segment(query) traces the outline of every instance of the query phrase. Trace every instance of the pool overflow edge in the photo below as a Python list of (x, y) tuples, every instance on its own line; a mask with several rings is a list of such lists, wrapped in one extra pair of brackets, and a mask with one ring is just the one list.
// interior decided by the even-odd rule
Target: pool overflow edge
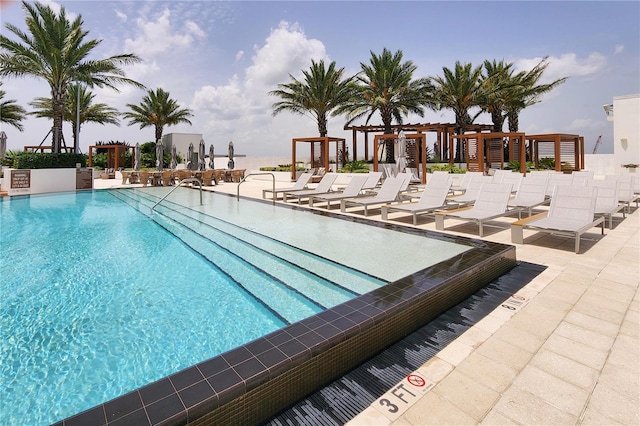
[(516, 266), (516, 250), (513, 246), (454, 236), (361, 218), (348, 217), (330, 212), (312, 211), (315, 213), (443, 240), (449, 240), (470, 246), (470, 250), (380, 288), (281, 329), (227, 352), (61, 421), (55, 425), (161, 424), (226, 425), (250, 425), (263, 423), (306, 396), (342, 376), (365, 361), (424, 325)]

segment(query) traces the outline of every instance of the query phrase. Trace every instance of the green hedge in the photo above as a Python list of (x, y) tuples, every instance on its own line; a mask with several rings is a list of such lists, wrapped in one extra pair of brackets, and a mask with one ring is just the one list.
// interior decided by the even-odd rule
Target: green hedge
[(76, 164), (80, 163), (82, 167), (86, 167), (87, 161), (87, 156), (83, 154), (57, 153), (45, 153), (25, 152), (18, 155), (14, 158), (13, 168), (18, 169), (35, 169), (58, 168), (76, 168)]

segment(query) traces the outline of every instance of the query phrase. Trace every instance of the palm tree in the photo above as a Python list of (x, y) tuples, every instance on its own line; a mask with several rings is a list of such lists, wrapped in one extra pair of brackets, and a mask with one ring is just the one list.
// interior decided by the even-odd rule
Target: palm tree
[[(478, 66), (474, 68), (471, 63), (461, 64), (458, 60), (453, 71), (443, 66), (443, 72), (444, 76), (436, 76), (431, 79), (435, 83), (434, 94), (434, 99), (437, 110), (446, 109), (452, 109), (455, 115), (456, 133), (460, 135), (464, 133), (467, 125), (472, 124), (475, 118), (470, 117), (469, 111), (473, 107), (480, 106), (482, 100), (485, 95), (481, 82), (482, 74), (482, 67)], [(463, 155), (461, 139), (457, 139), (456, 160), (458, 162), (462, 161)]]
[(519, 88), (519, 81), (514, 77), (513, 63), (506, 63), (502, 60), (497, 62), (496, 60), (490, 61), (485, 59), (484, 64), (484, 75), (481, 83), (484, 87), (484, 94), (485, 98), (480, 101), (482, 110), (491, 114), (493, 126), (493, 132), (502, 132), (505, 119), (506, 118), (505, 107), (513, 95)]
[(316, 62), (312, 60), (309, 70), (303, 71), (304, 81), (300, 81), (290, 74), (291, 82), (286, 84), (278, 84), (278, 89), (270, 92), (269, 95), (278, 96), (283, 100), (273, 104), (273, 116), (283, 111), (288, 111), (302, 115), (309, 114), (317, 123), (319, 134), (322, 138), (327, 136), (328, 116), (351, 97), (354, 89), (353, 76), (343, 80), (344, 68), (336, 69), (335, 60), (326, 68), (323, 60)]
[(550, 91), (566, 81), (569, 77), (564, 77), (547, 84), (537, 84), (549, 64), (547, 61), (548, 57), (544, 57), (534, 68), (529, 71), (524, 71), (519, 73), (514, 77), (516, 81), (513, 92), (505, 106), (508, 122), (510, 132), (517, 132), (519, 125), (519, 113), (524, 109), (541, 101), (542, 95)]
[[(358, 90), (344, 105), (337, 109), (336, 113), (347, 112), (348, 125), (355, 120), (366, 116), (366, 124), (375, 113), (379, 111), (385, 134), (392, 134), (392, 123), (394, 118), (398, 124), (403, 124), (403, 117), (411, 113), (424, 117), (424, 105), (431, 105), (431, 85), (428, 78), (413, 79), (413, 74), (417, 68), (412, 61), (403, 62), (403, 52), (399, 49), (394, 55), (388, 49), (384, 48), (381, 56), (371, 52), (370, 64), (361, 63), (362, 72), (355, 76), (359, 83)], [(394, 162), (393, 145), (393, 140), (387, 140), (385, 144), (386, 152), (386, 161), (390, 163)]]
[(159, 87), (156, 91), (148, 90), (147, 94), (139, 105), (127, 104), (131, 111), (123, 113), (124, 118), (129, 119), (129, 125), (136, 124), (140, 124), (140, 129), (150, 126), (154, 126), (156, 142), (162, 138), (164, 126), (176, 125), (180, 123), (192, 124), (189, 118), (193, 116), (192, 110), (185, 108), (181, 109), (177, 101), (170, 98), (170, 94)]
[(22, 5), (26, 13), (27, 33), (14, 25), (8, 23), (4, 26), (19, 39), (14, 41), (0, 34), (0, 76), (22, 77), (31, 76), (44, 79), (50, 85), (53, 114), (53, 152), (60, 152), (60, 140), (67, 92), (70, 85), (79, 82), (89, 87), (108, 87), (118, 91), (116, 85), (124, 83), (140, 87), (145, 86), (125, 77), (120, 66), (141, 62), (140, 58), (133, 54), (124, 54), (112, 56), (105, 59), (88, 59), (89, 54), (100, 44), (102, 40), (85, 40), (88, 34), (83, 28), (83, 21), (80, 15), (72, 21), (67, 18), (65, 7), (61, 8), (59, 13), (55, 13), (51, 7), (37, 2), (33, 4), (23, 1)]
[[(95, 96), (92, 92), (87, 91), (85, 87), (77, 85), (71, 85), (68, 91), (64, 111), (63, 120), (71, 123), (73, 133), (74, 147), (77, 147), (77, 132), (84, 122), (92, 122), (104, 125), (111, 124), (120, 125), (118, 118), (120, 114), (117, 110), (103, 103), (92, 103)], [(53, 113), (52, 102), (51, 98), (38, 97), (33, 101), (28, 104), (37, 109), (29, 113), (40, 118), (53, 118)], [(79, 119), (79, 127), (77, 122), (78, 110), (78, 93), (80, 98)]]
[[(6, 92), (0, 89), (0, 122), (5, 123), (12, 126), (16, 128), (20, 131), (23, 131), (24, 126), (19, 122), (26, 118), (26, 110), (15, 102), (17, 101), (13, 99), (4, 100)], [(0, 87), (3, 84), (0, 80)]]

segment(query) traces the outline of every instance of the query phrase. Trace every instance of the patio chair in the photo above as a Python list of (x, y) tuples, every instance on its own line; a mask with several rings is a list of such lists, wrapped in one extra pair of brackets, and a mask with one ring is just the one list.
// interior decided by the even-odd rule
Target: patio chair
[(148, 185), (151, 178), (151, 174), (147, 171), (140, 171), (139, 173), (138, 171), (139, 182), (145, 187)]
[(311, 183), (319, 183), (324, 176), (326, 172), (326, 171), (325, 167), (318, 167), (313, 173), (311, 179)]
[(474, 204), (481, 188), (485, 184), (493, 182), (493, 176), (485, 176), (480, 173), (479, 175), (473, 175), (470, 179), (466, 189), (463, 194), (451, 196), (446, 199), (449, 204), (456, 204), (461, 207)]
[(324, 194), (312, 195), (309, 196), (309, 206), (312, 207), (319, 202), (327, 202), (326, 208), (329, 209), (332, 201), (341, 200), (347, 198), (351, 198), (361, 196), (361, 192), (364, 185), (368, 178), (366, 175), (358, 175), (353, 177), (352, 177), (347, 186), (341, 191)]
[(174, 183), (173, 174), (171, 170), (163, 170), (161, 174), (162, 185), (165, 186), (172, 186)]
[(417, 202), (394, 204), (388, 204), (381, 207), (381, 218), (388, 221), (388, 212), (399, 212), (411, 214), (413, 221), (413, 225), (417, 225), (417, 215), (432, 213), (437, 210), (446, 208), (446, 198), (449, 192), (452, 183), (450, 179), (445, 180), (441, 179), (429, 181)]
[(637, 197), (634, 193), (634, 177), (629, 174), (622, 174), (620, 175), (607, 175), (605, 179), (614, 179), (618, 181), (618, 202), (624, 206), (627, 213), (630, 212), (630, 204), (635, 201)]
[(561, 172), (549, 172), (548, 177), (548, 181), (546, 193), (546, 197), (552, 197), (556, 187), (563, 186), (571, 185), (573, 179), (571, 174), (565, 174)]
[(364, 191), (377, 189), (381, 178), (383, 174), (383, 172), (376, 172), (372, 171), (367, 174), (367, 180), (363, 185), (362, 190)]
[(574, 171), (571, 173), (572, 179), (572, 185), (590, 185), (593, 183), (594, 173), (593, 171), (581, 170), (579, 171)]
[(204, 186), (213, 186), (214, 184), (214, 171), (212, 170), (207, 170), (202, 173), (202, 181)]
[(476, 222), (479, 227), (479, 236), (483, 237), (483, 226), (485, 222), (510, 214), (506, 206), (511, 195), (512, 185), (509, 183), (485, 183), (480, 190), (477, 198), (473, 206), (444, 212), (437, 213), (435, 217), (436, 229), (441, 231), (444, 230), (444, 221), (447, 217)]
[(602, 216), (606, 219), (608, 219), (608, 226), (610, 230), (613, 225), (613, 215), (618, 212), (622, 211), (623, 219), (625, 216), (625, 210), (624, 205), (618, 203), (619, 183), (617, 179), (606, 179), (604, 180), (593, 180), (592, 185), (597, 188), (597, 192), (595, 210), (595, 216)]
[(456, 184), (457, 183), (452, 184), (452, 189), (451, 187), (453, 193), (458, 192), (465, 193), (471, 180), (476, 177), (483, 176), (483, 172), (476, 172), (468, 171), (463, 174), (460, 183)]
[(595, 208), (598, 188), (594, 186), (583, 186), (561, 185), (556, 187), (551, 200), (549, 211), (520, 220), (511, 224), (511, 243), (524, 244), (523, 230), (528, 229), (553, 234), (569, 236), (575, 238), (575, 253), (579, 252), (580, 241), (581, 235), (593, 227), (601, 225), (601, 232), (604, 236), (604, 216), (595, 217)]
[(297, 199), (298, 204), (300, 204), (301, 200), (307, 198), (312, 195), (323, 194), (331, 192), (334, 183), (338, 176), (338, 173), (325, 173), (322, 179), (314, 189), (301, 190), (295, 191), (287, 191), (283, 193), (283, 201), (288, 202), (289, 198)]
[(129, 182), (130, 175), (131, 177), (131, 172), (127, 171), (121, 171), (122, 180), (121, 184), (124, 185), (131, 182)]
[(499, 177), (499, 181), (496, 181), (496, 175), (494, 175), (493, 183), (508, 183), (512, 184), (512, 193), (517, 193), (523, 180), (523, 175), (518, 172), (508, 171), (504, 171), (507, 173), (502, 173), (498, 175)]
[(394, 177), (398, 174), (398, 171), (395, 165), (393, 164), (386, 163), (382, 163), (381, 165), (383, 173), (383, 179)]
[(312, 172), (303, 172), (298, 178), (295, 183), (292, 187), (285, 188), (271, 189), (263, 189), (262, 198), (266, 198), (266, 193), (272, 193), (273, 200), (277, 199), (278, 194), (282, 194), (286, 192), (301, 190), (307, 189), (307, 186), (313, 174)]
[(342, 199), (341, 202), (341, 212), (345, 212), (348, 207), (354, 206), (363, 207), (365, 216), (368, 216), (368, 206), (387, 204), (397, 200), (400, 195), (400, 190), (404, 183), (404, 178), (387, 178), (375, 195)]
[(529, 216), (531, 216), (533, 208), (545, 204), (547, 201), (546, 193), (548, 182), (548, 174), (538, 174), (528, 176), (522, 179), (521, 183), (515, 197), (509, 200), (508, 207), (513, 210), (517, 210), (519, 215), (518, 219), (521, 219), (521, 214), (523, 210), (527, 210)]

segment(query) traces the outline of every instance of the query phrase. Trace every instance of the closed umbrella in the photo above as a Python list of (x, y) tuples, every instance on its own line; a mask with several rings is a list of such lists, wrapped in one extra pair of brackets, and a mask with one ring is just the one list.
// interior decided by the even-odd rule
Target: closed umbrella
[(406, 139), (405, 134), (403, 130), (401, 130), (398, 135), (397, 144), (398, 157), (396, 161), (397, 170), (400, 173), (405, 171), (407, 163), (406, 156)]
[(134, 171), (140, 171), (140, 147), (139, 143), (136, 143), (134, 150)]
[(209, 150), (209, 166), (211, 170), (215, 169), (214, 154), (214, 146), (215, 145), (211, 144)]
[(232, 170), (234, 167), (234, 162), (233, 158), (234, 154), (234, 149), (233, 142), (230, 141), (229, 143), (228, 150), (228, 155), (229, 159), (228, 164), (228, 169)]
[(186, 165), (188, 170), (193, 170), (192, 161), (193, 156), (194, 152), (194, 148), (193, 143), (190, 143), (188, 148), (187, 159)]
[(199, 146), (198, 159), (198, 170), (203, 172), (206, 168), (205, 155), (205, 144), (203, 140), (201, 139)]
[(4, 131), (0, 131), (0, 168), (2, 168), (4, 160), (6, 149), (7, 136), (5, 132)]
[(160, 140), (157, 140), (156, 145), (156, 166), (158, 171), (162, 171), (163, 167), (163, 157), (164, 153), (163, 146)]
[(177, 166), (177, 157), (176, 146), (174, 145), (172, 145), (171, 152), (171, 163), (170, 168), (173, 170), (175, 170)]

